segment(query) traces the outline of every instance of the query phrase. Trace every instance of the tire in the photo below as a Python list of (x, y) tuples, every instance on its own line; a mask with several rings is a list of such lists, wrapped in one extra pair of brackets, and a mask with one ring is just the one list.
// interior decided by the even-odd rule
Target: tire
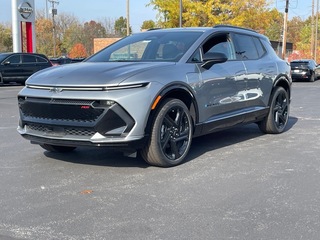
[(269, 112), (265, 119), (260, 122), (258, 124), (261, 131), (265, 133), (274, 134), (278, 134), (283, 132), (287, 124), (289, 117), (289, 113), (290, 105), (289, 96), (286, 90), (282, 87), (276, 87), (273, 92), (271, 98), (271, 100)]
[(70, 152), (76, 149), (76, 147), (63, 146), (59, 146), (46, 144), (41, 144), (40, 146), (44, 149), (50, 152), (58, 152), (63, 153)]
[(151, 128), (151, 134), (147, 145), (140, 152), (146, 162), (151, 165), (163, 167), (171, 167), (180, 164), (185, 158), (189, 151), (192, 142), (193, 124), (189, 111), (185, 104), (181, 100), (175, 99), (166, 99), (157, 111)]
[(309, 80), (310, 82), (314, 82), (315, 80), (315, 73), (312, 73)]

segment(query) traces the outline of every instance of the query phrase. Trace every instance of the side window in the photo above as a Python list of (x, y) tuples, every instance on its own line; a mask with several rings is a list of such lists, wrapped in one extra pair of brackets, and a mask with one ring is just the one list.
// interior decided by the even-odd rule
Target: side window
[(315, 62), (314, 61), (310, 61), (310, 63), (309, 63), (311, 68), (315, 68), (316, 66)]
[(260, 38), (253, 37), (253, 40), (258, 53), (259, 58), (263, 56), (266, 52), (266, 50), (259, 39)]
[(221, 35), (216, 35), (211, 38), (204, 43), (203, 46), (203, 51), (204, 55), (212, 53), (222, 53), (226, 55), (229, 61), (230, 60), (234, 60), (236, 59), (233, 45), (229, 36), (229, 34), (219, 34)]
[(236, 42), (235, 43), (236, 53), (237, 59), (242, 60), (254, 60), (259, 58), (259, 55), (256, 47), (254, 41), (253, 37), (249, 36), (250, 35), (234, 34)]
[(37, 62), (44, 63), (48, 62), (47, 61), (47, 60), (41, 57), (36, 57)]
[(12, 64), (16, 64), (20, 63), (20, 55), (15, 55), (13, 56), (12, 56), (6, 59), (5, 62), (10, 62)]
[(36, 59), (35, 56), (29, 55), (23, 55), (22, 58), (22, 63), (36, 63)]

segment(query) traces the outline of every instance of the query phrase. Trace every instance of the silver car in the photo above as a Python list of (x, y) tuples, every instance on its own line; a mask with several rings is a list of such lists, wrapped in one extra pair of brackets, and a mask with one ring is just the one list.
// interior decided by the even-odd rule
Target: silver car
[(280, 133), (284, 131), (288, 121), (291, 96), (291, 88), (290, 67), (288, 63), (278, 58), (266, 37), (254, 31), (236, 27), (219, 25), (211, 28), (193, 28), (159, 29), (131, 35), (109, 46), (80, 63), (50, 68), (36, 73), (27, 80), (26, 85), (18, 95), (20, 118), (18, 132), (25, 138), (49, 151), (67, 152), (81, 146), (92, 146), (116, 148), (128, 154), (140, 152), (145, 161), (152, 165), (167, 167), (179, 164), (185, 159), (191, 146), (192, 138), (242, 124), (256, 123), (264, 133)]

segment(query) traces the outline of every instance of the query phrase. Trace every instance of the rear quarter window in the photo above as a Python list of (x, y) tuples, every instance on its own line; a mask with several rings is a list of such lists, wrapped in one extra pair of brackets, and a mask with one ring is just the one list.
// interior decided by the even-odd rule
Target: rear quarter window
[(257, 48), (254, 38), (254, 37), (248, 35), (240, 34), (234, 34), (235, 45), (236, 55), (238, 60), (254, 60), (259, 58), (259, 54)]

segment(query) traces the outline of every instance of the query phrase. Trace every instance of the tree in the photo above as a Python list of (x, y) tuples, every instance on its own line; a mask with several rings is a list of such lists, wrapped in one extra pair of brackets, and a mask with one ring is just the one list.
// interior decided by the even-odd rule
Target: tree
[(147, 21), (144, 21), (141, 27), (141, 30), (146, 29), (152, 29), (156, 27), (156, 25), (154, 21), (150, 20), (145, 20)]
[[(114, 27), (116, 35), (120, 37), (123, 37), (127, 35), (127, 19), (122, 17), (122, 15), (120, 18), (115, 21), (115, 25)], [(132, 30), (130, 26), (129, 28), (129, 32), (132, 33)]]
[(44, 54), (48, 56), (53, 56), (53, 33), (52, 35), (53, 28), (52, 21), (42, 17), (38, 17), (36, 20), (35, 26), (36, 30), (36, 46), (37, 52)]
[(83, 29), (82, 25), (77, 18), (73, 15), (68, 14), (64, 13), (60, 13), (56, 18), (55, 21), (57, 37), (60, 43), (60, 47), (61, 53), (65, 55), (67, 53), (70, 51), (75, 42), (79, 42), (80, 40), (80, 36), (82, 35)]
[[(183, 0), (183, 9), (182, 18), (184, 27), (199, 26), (213, 26), (219, 24), (228, 24), (251, 28), (260, 31), (267, 29), (274, 21), (274, 17), (278, 18), (281, 16), (276, 9), (271, 10), (267, 7), (269, 6), (266, 0), (203, 0)], [(154, 9), (159, 11), (158, 23), (162, 27), (179, 27), (179, 18), (180, 14), (179, 1), (175, 0), (151, 0), (148, 6), (153, 5)]]
[(7, 26), (0, 24), (0, 52), (9, 52), (13, 51), (13, 47), (12, 36), (11, 29)]
[(78, 43), (74, 45), (71, 49), (69, 53), (69, 57), (72, 58), (82, 58), (87, 57), (87, 52), (83, 44), (79, 43)]
[(93, 39), (96, 38), (102, 38), (106, 37), (106, 30), (102, 25), (101, 23), (91, 20), (90, 22), (85, 22), (84, 25), (83, 30), (85, 34), (82, 37), (82, 42), (87, 50), (87, 52), (89, 55), (93, 54)]
[(116, 37), (115, 26), (115, 21), (116, 21), (115, 19), (107, 18), (102, 18), (104, 19), (100, 19), (99, 21), (106, 30), (106, 33), (107, 37)]

